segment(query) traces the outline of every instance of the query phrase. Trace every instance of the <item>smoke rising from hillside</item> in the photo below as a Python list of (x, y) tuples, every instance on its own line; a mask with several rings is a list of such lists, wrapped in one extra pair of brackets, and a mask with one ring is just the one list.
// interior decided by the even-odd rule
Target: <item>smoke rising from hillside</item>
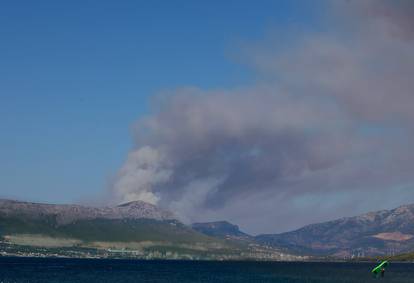
[[(232, 221), (251, 232), (273, 232), (286, 230), (308, 223), (390, 206), (413, 200), (414, 158), (411, 147), (414, 140), (412, 120), (414, 116), (414, 57), (413, 24), (413, 6), (410, 1), (385, 1), (346, 1), (333, 7), (332, 13), (339, 13), (343, 17), (335, 21), (327, 20), (334, 28), (326, 32), (302, 34), (287, 50), (278, 49), (278, 40), (270, 39), (247, 48), (248, 63), (263, 76), (262, 82), (254, 86), (223, 90), (204, 90), (196, 88), (185, 88), (174, 90), (159, 99), (152, 114), (138, 121), (135, 130), (135, 147), (129, 154), (113, 186), (113, 192), (119, 201), (142, 200), (170, 209), (186, 222), (224, 219)], [(354, 20), (347, 17), (351, 14), (359, 16), (356, 31)]]

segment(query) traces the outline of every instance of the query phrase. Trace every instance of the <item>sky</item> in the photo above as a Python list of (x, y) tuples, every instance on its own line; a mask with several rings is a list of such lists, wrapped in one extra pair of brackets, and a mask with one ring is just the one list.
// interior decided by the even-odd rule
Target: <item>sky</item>
[(414, 70), (414, 6), (410, 0), (318, 1), (281, 0), (275, 1), (4, 1), (0, 10), (0, 197), (54, 203), (114, 204), (134, 200), (143, 200), (173, 211), (184, 223), (227, 219), (251, 234), (287, 231), (307, 224), (379, 209), (386, 209), (414, 201), (414, 155), (410, 147), (414, 139), (414, 100), (412, 74)]

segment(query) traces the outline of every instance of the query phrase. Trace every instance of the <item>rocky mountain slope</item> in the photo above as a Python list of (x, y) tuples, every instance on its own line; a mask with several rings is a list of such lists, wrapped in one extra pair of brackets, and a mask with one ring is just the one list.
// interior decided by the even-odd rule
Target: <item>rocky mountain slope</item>
[(77, 220), (108, 219), (140, 219), (142, 218), (160, 220), (164, 220), (175, 219), (172, 213), (162, 210), (151, 204), (140, 201), (136, 201), (123, 204), (116, 206), (96, 207), (92, 207), (77, 205), (64, 205), (46, 204), (16, 201), (12, 200), (6, 200), (2, 199), (0, 202), (0, 216), (23, 216), (33, 218), (38, 218), (48, 216), (55, 218), (58, 225), (67, 224)]
[[(269, 259), (273, 260), (282, 259), (301, 259), (299, 257), (282, 254), (277, 249), (264, 249), (258, 246), (248, 244), (235, 238), (217, 237), (199, 232), (173, 218), (172, 214), (147, 203), (141, 202), (132, 202), (112, 207), (90, 207), (75, 205), (62, 205), (42, 204), (4, 200), (0, 200), (0, 255), (47, 256), (45, 255), (83, 257), (93, 255), (102, 257), (123, 256), (138, 258), (210, 259)], [(235, 228), (229, 224), (222, 227)], [(243, 237), (243, 233), (239, 232), (238, 236)]]
[[(309, 225), (294, 231), (278, 234), (271, 234), (252, 236), (240, 231), (238, 226), (225, 221), (202, 223), (195, 223), (190, 227), (176, 220), (172, 214), (147, 203), (136, 201), (112, 207), (90, 207), (75, 205), (62, 205), (40, 204), (7, 200), (0, 200), (0, 244), (6, 244), (26, 246), (83, 247), (102, 249), (117, 248), (143, 250), (156, 247), (160, 250), (175, 250), (186, 251), (191, 254), (202, 253), (205, 258), (214, 253), (220, 253), (223, 258), (252, 258), (280, 259), (281, 254), (288, 254), (345, 257), (359, 257), (408, 253), (414, 251), (414, 205), (407, 205), (394, 209), (367, 213), (359, 216), (342, 218), (337, 220)], [(289, 260), (296, 257), (289, 256)]]
[(340, 257), (381, 255), (392, 254), (407, 252), (414, 250), (414, 205), (405, 205), (392, 210), (385, 210), (367, 213), (356, 217), (348, 217), (332, 221), (316, 224), (309, 225), (294, 231), (278, 234), (259, 235), (254, 238), (258, 243), (274, 247), (283, 248), (303, 254), (331, 255)]
[(175, 254), (179, 251), (191, 255), (200, 255), (200, 251), (211, 249), (212, 254), (225, 252), (230, 253), (237, 248), (223, 241), (202, 234), (174, 219), (171, 213), (161, 210), (155, 206), (141, 201), (132, 202), (112, 207), (91, 207), (76, 205), (64, 205), (42, 204), (4, 200), (0, 200), (0, 244), (10, 247), (14, 250), (25, 250), (29, 247), (34, 248), (73, 249), (90, 249), (103, 251), (116, 250), (137, 253), (141, 255), (153, 252)]

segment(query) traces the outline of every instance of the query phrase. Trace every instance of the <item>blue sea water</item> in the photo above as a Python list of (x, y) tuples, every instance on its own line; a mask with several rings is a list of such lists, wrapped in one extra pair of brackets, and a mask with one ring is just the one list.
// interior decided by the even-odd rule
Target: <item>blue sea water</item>
[(79, 259), (0, 258), (0, 283), (64, 283), (68, 282), (75, 283), (81, 282), (92, 283), (120, 282), (124, 283), (135, 282), (167, 283), (208, 282), (241, 282), (303, 283), (332, 282), (339, 283), (394, 282), (399, 283), (414, 282), (414, 264), (391, 264), (387, 270), (385, 278), (373, 279), (370, 274), (373, 265), (366, 263), (306, 263), (284, 262), (219, 262), (187, 261), (150, 261), (128, 260), (101, 260)]

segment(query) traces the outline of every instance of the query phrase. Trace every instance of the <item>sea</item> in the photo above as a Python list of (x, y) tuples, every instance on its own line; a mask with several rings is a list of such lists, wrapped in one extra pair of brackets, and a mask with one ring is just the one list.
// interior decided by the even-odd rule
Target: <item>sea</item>
[(372, 278), (370, 270), (375, 266), (371, 263), (330, 263), (308, 262), (250, 262), (208, 261), (150, 261), (128, 260), (90, 259), (32, 258), (0, 257), (0, 283), (7, 283), (110, 283), (149, 282), (153, 283), (222, 282), (238, 282), (243, 283), (247, 282), (298, 283), (326, 283), (330, 282), (341, 283), (394, 282), (398, 283), (414, 282), (414, 264), (408, 263), (391, 263), (386, 270), (384, 278)]

